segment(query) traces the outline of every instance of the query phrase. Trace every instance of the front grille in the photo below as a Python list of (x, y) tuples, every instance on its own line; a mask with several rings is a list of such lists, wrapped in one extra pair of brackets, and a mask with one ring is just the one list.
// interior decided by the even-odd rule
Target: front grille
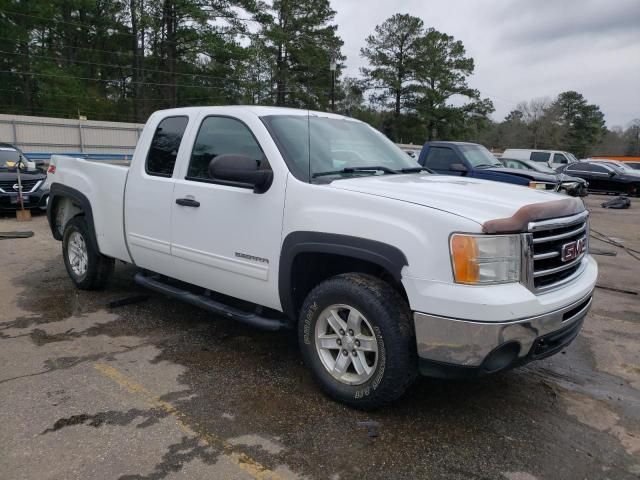
[[(0, 188), (5, 192), (10, 193), (14, 193), (18, 191), (13, 186), (17, 184), (17, 180), (12, 180), (10, 181), (0, 181)], [(27, 193), (32, 191), (35, 186), (40, 180), (23, 180), (21, 183), (23, 192)]]
[[(588, 238), (589, 234), (588, 221), (588, 213), (586, 212), (574, 216), (529, 224), (529, 237), (527, 242), (530, 251), (528, 256), (529, 286), (536, 291), (547, 290), (567, 281), (581, 269), (588, 251)], [(584, 249), (572, 257), (571, 253), (572, 248), (580, 245), (584, 243)], [(563, 260), (563, 247), (567, 254)]]

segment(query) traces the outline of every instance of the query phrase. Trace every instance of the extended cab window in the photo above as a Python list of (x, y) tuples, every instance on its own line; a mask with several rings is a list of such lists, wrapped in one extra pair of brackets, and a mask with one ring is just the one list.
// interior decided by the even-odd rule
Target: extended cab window
[(204, 119), (200, 128), (194, 146), (187, 174), (187, 179), (198, 180), (211, 180), (208, 171), (209, 163), (217, 156), (223, 154), (233, 154), (246, 155), (260, 163), (263, 169), (268, 168), (266, 159), (259, 145), (251, 132), (245, 124), (234, 118), (210, 116)]
[(147, 174), (157, 176), (170, 177), (172, 176), (178, 152), (184, 132), (188, 123), (188, 117), (179, 116), (181, 117), (169, 117), (162, 120), (158, 125), (154, 134), (145, 166)]
[(430, 147), (427, 153), (427, 156), (425, 162), (425, 166), (434, 170), (449, 170), (451, 164), (457, 163), (461, 163), (454, 152), (450, 148), (442, 147)]
[(530, 155), (530, 160), (538, 162), (543, 162), (547, 163), (550, 158), (550, 153), (548, 152), (532, 152)]
[(555, 153), (553, 159), (553, 163), (560, 164), (564, 164), (568, 163), (567, 159), (563, 154), (559, 154)]

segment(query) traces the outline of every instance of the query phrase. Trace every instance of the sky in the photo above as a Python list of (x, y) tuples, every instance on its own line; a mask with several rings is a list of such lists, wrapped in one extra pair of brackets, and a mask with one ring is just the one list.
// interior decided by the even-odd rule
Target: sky
[(493, 101), (496, 110), (492, 117), (500, 122), (520, 101), (543, 97), (554, 98), (563, 91), (574, 90), (583, 94), (588, 102), (598, 104), (604, 113), (607, 127), (626, 126), (635, 118), (640, 118), (640, 0), (331, 0), (339, 33), (344, 42), (342, 53), (347, 56), (345, 75), (360, 77), (359, 68), (367, 64), (359, 54), (367, 36), (373, 33), (375, 27), (396, 13), (407, 13), (421, 18), (427, 26), (446, 33), (463, 42), (467, 52), (475, 61), (475, 70), (468, 83)]

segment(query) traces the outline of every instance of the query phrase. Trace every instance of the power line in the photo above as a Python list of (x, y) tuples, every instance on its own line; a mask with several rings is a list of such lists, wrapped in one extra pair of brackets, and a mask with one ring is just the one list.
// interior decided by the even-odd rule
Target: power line
[[(82, 27), (95, 31), (97, 26), (94, 24), (89, 24), (78, 22), (73, 22), (52, 18), (48, 18), (35, 15), (12, 11), (4, 9), (0, 9), (0, 12), (10, 15), (18, 16), (36, 19), (45, 21), (49, 23), (52, 22)], [(261, 23), (259, 21), (251, 19), (243, 19), (231, 16), (221, 16), (211, 15), (206, 20), (215, 18)], [(115, 35), (128, 36), (137, 38), (137, 35), (133, 33), (114, 31), (110, 34)], [(164, 40), (163, 43), (178, 44), (181, 42), (179, 42), (168, 40)], [(176, 19), (178, 17), (170, 16), (168, 18)], [(162, 18), (155, 16), (150, 16), (154, 18)], [(193, 21), (197, 21), (195, 18), (191, 17)]]
[[(129, 63), (127, 64), (111, 64), (78, 60), (70, 60), (62, 57), (58, 57), (41, 55), (22, 53), (0, 50), (0, 53), (31, 58), (38, 58), (64, 62), (77, 64), (81, 64), (114, 68), (129, 68), (143, 72), (153, 72), (167, 74), (172, 73), (165, 70), (147, 68), (146, 67), (136, 68)], [(228, 80), (232, 79), (239, 80), (245, 80), (238, 77), (233, 77), (215, 76), (207, 74), (188, 73), (178, 72), (173, 72), (174, 75), (198, 77), (221, 80)]]
[[(71, 78), (83, 80), (104, 82), (107, 83), (122, 83), (124, 79), (106, 79), (89, 77), (85, 77), (73, 75), (58, 75), (41, 73), (20, 71), (4, 70), (0, 70), (0, 73), (4, 73), (18, 75), (26, 75), (65, 79)], [(193, 88), (197, 88), (217, 90), (227, 90), (227, 87), (220, 87), (189, 84), (165, 83), (161, 83), (141, 81), (132, 81), (125, 82), (128, 84), (133, 84), (157, 86)]]

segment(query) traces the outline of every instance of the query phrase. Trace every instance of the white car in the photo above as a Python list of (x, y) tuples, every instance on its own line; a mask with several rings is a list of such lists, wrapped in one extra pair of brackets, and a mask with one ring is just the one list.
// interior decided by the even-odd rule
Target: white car
[(550, 150), (522, 149), (507, 149), (502, 153), (501, 158), (507, 159), (524, 160), (529, 160), (546, 164), (547, 165), (554, 170), (558, 168), (578, 161), (576, 157), (569, 152), (564, 151)]
[(335, 399), (360, 408), (378, 407), (400, 397), (418, 373), (440, 377), (465, 377), (496, 372), (557, 353), (575, 338), (590, 307), (598, 269), (588, 250), (588, 213), (580, 199), (503, 183), (430, 174), (376, 130), (362, 122), (334, 114), (282, 108), (233, 106), (183, 108), (156, 112), (147, 120), (129, 168), (54, 155), (48, 216), (54, 238), (62, 241), (63, 258), (70, 278), (81, 290), (105, 287), (116, 259), (138, 266), (137, 283), (247, 324), (266, 329), (297, 328), (302, 357), (323, 389)]

